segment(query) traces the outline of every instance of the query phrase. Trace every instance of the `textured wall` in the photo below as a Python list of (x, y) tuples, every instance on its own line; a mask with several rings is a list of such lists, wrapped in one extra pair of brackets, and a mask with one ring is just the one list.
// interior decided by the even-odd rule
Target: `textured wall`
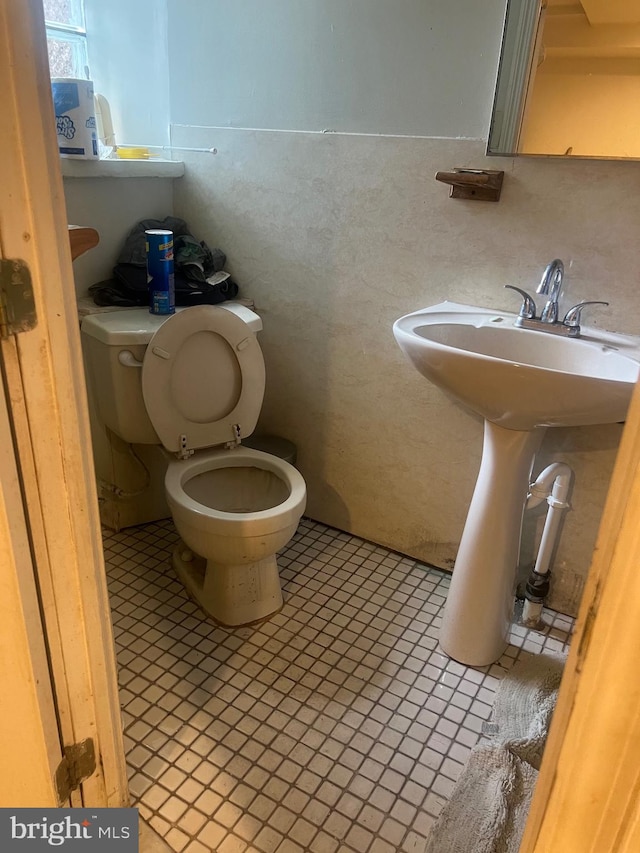
[[(309, 486), (309, 516), (438, 565), (452, 565), (481, 457), (482, 423), (426, 381), (403, 358), (391, 334), (392, 321), (404, 313), (445, 299), (514, 310), (519, 301), (502, 286), (508, 282), (533, 291), (548, 260), (560, 256), (569, 267), (566, 305), (585, 299), (609, 299), (612, 307), (591, 312), (593, 323), (622, 332), (640, 333), (638, 289), (640, 204), (640, 170), (637, 163), (484, 158), (484, 142), (472, 141), (174, 127), (174, 144), (217, 148), (218, 154), (186, 154), (187, 175), (175, 184), (174, 210), (205, 240), (224, 249), (243, 294), (254, 298), (265, 323), (261, 341), (267, 363), (268, 389), (260, 428), (293, 439), (299, 447), (299, 464)], [(622, 427), (613, 426), (549, 430), (536, 468), (555, 458), (575, 467), (576, 484), (557, 559), (551, 604), (570, 613), (574, 610), (589, 563)], [(434, 171), (455, 166), (505, 168), (504, 196), (498, 204), (449, 200), (447, 187), (434, 181)], [(525, 526), (524, 554), (530, 556), (540, 518), (531, 517)]]

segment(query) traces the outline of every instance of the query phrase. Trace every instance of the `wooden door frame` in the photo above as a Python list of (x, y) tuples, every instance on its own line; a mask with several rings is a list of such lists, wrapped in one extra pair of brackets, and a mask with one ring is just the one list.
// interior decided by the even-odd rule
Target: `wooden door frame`
[(63, 742), (65, 746), (93, 739), (98, 766), (72, 798), (72, 805), (99, 806), (128, 805), (128, 794), (115, 661), (100, 529), (68, 230), (49, 78), (42, 0), (0, 0), (0, 239), (0, 255), (25, 262), (30, 271), (38, 325), (0, 342), (6, 390), (27, 513)]
[(640, 848), (640, 384), (636, 385), (613, 474), (555, 712), (520, 853), (636, 853)]
[(8, 771), (0, 774), (0, 807), (11, 805), (17, 807), (32, 805), (53, 806), (59, 804), (55, 782), (56, 771), (62, 759), (62, 747), (58, 726), (55, 701), (47, 657), (46, 640), (40, 614), (37, 588), (9, 417), (3, 388), (0, 398), (0, 624), (10, 641), (0, 643), (0, 666), (2, 673), (2, 689), (0, 693), (0, 753), (3, 767)]

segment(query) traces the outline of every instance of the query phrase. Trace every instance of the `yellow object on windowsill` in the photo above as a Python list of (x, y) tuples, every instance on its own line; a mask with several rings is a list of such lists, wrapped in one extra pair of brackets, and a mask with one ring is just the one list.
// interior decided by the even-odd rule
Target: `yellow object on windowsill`
[(117, 146), (116, 153), (117, 157), (121, 159), (148, 159), (159, 156), (157, 154), (151, 153), (149, 149), (145, 147), (133, 147)]

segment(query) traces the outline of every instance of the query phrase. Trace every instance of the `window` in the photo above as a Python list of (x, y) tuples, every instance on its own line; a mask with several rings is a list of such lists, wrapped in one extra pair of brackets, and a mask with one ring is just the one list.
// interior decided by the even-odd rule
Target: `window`
[(84, 15), (83, 0), (43, 0), (45, 16), (50, 72), (51, 77), (63, 77), (88, 78), (87, 40)]

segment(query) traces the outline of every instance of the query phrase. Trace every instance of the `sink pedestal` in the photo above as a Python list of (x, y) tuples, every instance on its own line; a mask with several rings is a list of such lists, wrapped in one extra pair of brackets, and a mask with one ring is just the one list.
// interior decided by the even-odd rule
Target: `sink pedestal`
[(467, 665), (484, 666), (496, 661), (506, 648), (514, 602), (516, 570), (519, 556), (522, 521), (534, 459), (545, 432), (545, 428), (537, 428), (530, 431), (509, 430), (485, 420), (483, 452), (480, 469), (459, 548), (444, 612), (439, 644), (450, 657)]
[(640, 374), (640, 339), (584, 327), (580, 339), (516, 326), (516, 314), (445, 302), (402, 316), (393, 325), (394, 338), (411, 363), (428, 380), (485, 419), (485, 440), (480, 472), (463, 533), (443, 617), (441, 646), (453, 658), (468, 665), (485, 666), (498, 659), (506, 646), (511, 615), (523, 515), (532, 463), (547, 426), (572, 427), (623, 421)]

